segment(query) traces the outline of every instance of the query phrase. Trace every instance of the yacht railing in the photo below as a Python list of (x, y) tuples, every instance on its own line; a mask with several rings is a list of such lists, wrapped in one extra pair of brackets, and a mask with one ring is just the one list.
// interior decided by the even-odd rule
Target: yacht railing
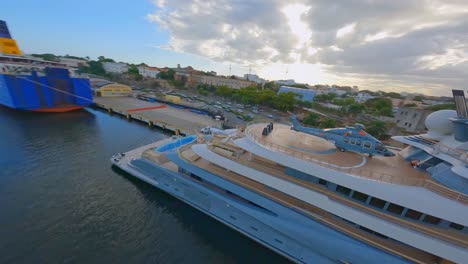
[(437, 143), (433, 145), (434, 152), (433, 153), (435, 154), (440, 152), (448, 155), (452, 157), (462, 161), (466, 163), (468, 163), (468, 152), (452, 148), (442, 144), (438, 143)]
[(250, 126), (245, 129), (245, 135), (251, 140), (262, 146), (275, 151), (281, 152), (290, 156), (325, 167), (358, 177), (364, 177), (375, 180), (393, 184), (423, 187), (447, 198), (466, 204), (468, 204), (468, 195), (463, 194), (436, 183), (433, 181), (425, 179), (420, 179), (406, 178), (376, 171), (359, 168), (344, 168), (322, 161), (318, 160), (314, 157), (306, 153), (282, 146), (266, 140), (263, 137), (254, 135), (251, 130), (252, 126)]

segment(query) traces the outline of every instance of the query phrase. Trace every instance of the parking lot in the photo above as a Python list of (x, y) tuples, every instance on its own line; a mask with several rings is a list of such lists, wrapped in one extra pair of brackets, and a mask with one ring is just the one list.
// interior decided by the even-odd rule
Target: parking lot
[(234, 127), (244, 125), (248, 123), (270, 122), (275, 121), (285, 121), (289, 115), (267, 107), (254, 105), (246, 105), (225, 99), (226, 98), (215, 96), (203, 96), (193, 91), (169, 91), (160, 90), (155, 93), (151, 93), (146, 95), (156, 96), (156, 94), (172, 94), (181, 97), (183, 106), (184, 105), (207, 110), (213, 112), (220, 112), (225, 118), (224, 124), (229, 127)]

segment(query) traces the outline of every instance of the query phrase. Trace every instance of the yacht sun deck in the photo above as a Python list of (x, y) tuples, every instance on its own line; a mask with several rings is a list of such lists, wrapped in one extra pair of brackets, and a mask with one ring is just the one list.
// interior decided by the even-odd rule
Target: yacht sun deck
[(376, 238), (359, 229), (349, 225), (323, 210), (284, 193), (276, 191), (265, 185), (216, 165), (202, 158), (196, 154), (189, 148), (178, 151), (181, 158), (200, 168), (217, 175), (220, 177), (240, 185), (246, 188), (262, 194), (269, 198), (287, 206), (293, 208), (326, 224), (331, 225), (341, 231), (365, 241), (373, 245), (383, 249), (405, 257), (419, 263), (435, 262), (436, 257), (421, 250), (388, 240)]
[(275, 124), (275, 128), (269, 135), (265, 136), (261, 134), (264, 124), (256, 124), (247, 128), (246, 133), (248, 137), (264, 147), (289, 154), (319, 165), (356, 175), (386, 182), (407, 185), (418, 185), (422, 181), (430, 179), (428, 174), (413, 168), (408, 161), (404, 160), (401, 156), (387, 157), (375, 156), (371, 158), (357, 153), (336, 151), (334, 144), (315, 136), (291, 130), (289, 126), (281, 124)]
[(354, 176), (394, 184), (409, 186), (417, 186), (422, 187), (450, 199), (458, 201), (468, 205), (468, 196), (448, 188), (434, 181), (429, 174), (414, 168), (398, 154), (393, 157), (387, 157), (375, 156), (371, 158), (358, 153), (348, 152), (331, 151), (330, 147), (334, 145), (327, 141), (315, 136), (291, 130), (289, 126), (282, 124), (275, 124), (275, 127), (269, 135), (265, 136), (261, 133), (265, 124), (255, 124), (246, 128), (245, 133), (248, 139), (267, 149), (281, 153), (315, 164), (348, 174)]

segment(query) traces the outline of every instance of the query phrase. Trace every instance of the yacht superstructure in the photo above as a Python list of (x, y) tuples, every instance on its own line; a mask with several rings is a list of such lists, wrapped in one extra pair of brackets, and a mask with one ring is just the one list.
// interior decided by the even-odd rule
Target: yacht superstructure
[(205, 135), (163, 140), (113, 157), (112, 164), (159, 188), (280, 254), (298, 263), (435, 263), (464, 263), (468, 258), (468, 157), (468, 125), (463, 114), (446, 110), (432, 113), (425, 122), (429, 130), (426, 135), (394, 138), (409, 145), (397, 155), (369, 157), (358, 153), (337, 151), (333, 144), (319, 137), (292, 130), (288, 124), (274, 124), (268, 133), (263, 133), (268, 124), (254, 124), (233, 133), (214, 134), (209, 137)]

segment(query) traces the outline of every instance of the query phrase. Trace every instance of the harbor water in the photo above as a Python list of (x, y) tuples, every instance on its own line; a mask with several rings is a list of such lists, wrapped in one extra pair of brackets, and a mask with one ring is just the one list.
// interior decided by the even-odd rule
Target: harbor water
[(0, 106), (0, 263), (288, 263), (285, 259), (167, 194), (112, 167), (108, 159), (113, 155), (171, 136), (134, 121), (130, 122), (119, 116), (90, 109), (60, 114), (44, 114), (14, 111)]

